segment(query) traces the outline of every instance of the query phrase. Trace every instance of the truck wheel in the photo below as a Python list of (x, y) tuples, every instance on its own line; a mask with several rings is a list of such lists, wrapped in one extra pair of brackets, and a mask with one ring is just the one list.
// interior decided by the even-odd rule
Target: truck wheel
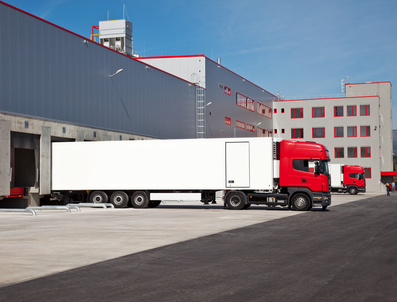
[(123, 208), (127, 206), (128, 202), (128, 196), (125, 192), (121, 191), (116, 191), (114, 192), (113, 192), (110, 198), (110, 202), (117, 208)]
[(230, 192), (227, 196), (226, 203), (229, 208), (235, 210), (239, 210), (244, 209), (246, 205), (245, 202), (245, 196), (243, 193), (239, 192)]
[(91, 193), (89, 200), (89, 202), (96, 203), (107, 203), (108, 201), (108, 196), (105, 192), (101, 191), (95, 191)]
[(358, 189), (355, 187), (350, 187), (349, 190), (348, 189), (350, 195), (356, 195), (358, 193)]
[(148, 205), (149, 208), (154, 208), (160, 205), (161, 201), (159, 200), (157, 201), (150, 201)]
[(143, 191), (137, 191), (133, 193), (131, 197), (131, 203), (134, 208), (146, 208), (149, 204), (149, 200), (147, 194)]
[(291, 205), (293, 210), (302, 211), (306, 211), (310, 209), (311, 204), (308, 196), (304, 194), (297, 194), (293, 197), (292, 202), (292, 204)]

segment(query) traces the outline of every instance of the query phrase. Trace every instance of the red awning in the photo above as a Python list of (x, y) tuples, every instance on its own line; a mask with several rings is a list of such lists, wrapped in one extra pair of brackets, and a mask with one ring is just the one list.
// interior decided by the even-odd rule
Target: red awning
[(381, 171), (381, 176), (397, 176), (397, 171)]

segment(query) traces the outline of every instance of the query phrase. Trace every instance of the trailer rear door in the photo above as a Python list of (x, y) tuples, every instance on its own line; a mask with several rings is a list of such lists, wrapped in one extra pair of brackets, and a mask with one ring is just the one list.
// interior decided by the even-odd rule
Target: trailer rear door
[(226, 187), (230, 188), (245, 187), (250, 187), (250, 161), (249, 142), (235, 142), (231, 143), (226, 141)]

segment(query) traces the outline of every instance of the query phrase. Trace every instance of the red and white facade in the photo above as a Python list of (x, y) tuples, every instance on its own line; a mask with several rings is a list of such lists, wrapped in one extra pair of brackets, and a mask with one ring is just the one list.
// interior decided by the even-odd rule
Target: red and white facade
[(392, 99), (390, 82), (373, 82), (369, 83), (358, 83), (346, 84), (345, 97), (286, 100), (278, 100), (273, 103), (273, 132), (275, 137), (306, 141), (313, 141), (326, 145), (330, 153), (331, 163), (358, 165), (364, 167), (367, 184), (367, 192), (381, 192), (385, 189), (383, 183), (391, 181), (390, 173), (393, 169), (392, 124)]

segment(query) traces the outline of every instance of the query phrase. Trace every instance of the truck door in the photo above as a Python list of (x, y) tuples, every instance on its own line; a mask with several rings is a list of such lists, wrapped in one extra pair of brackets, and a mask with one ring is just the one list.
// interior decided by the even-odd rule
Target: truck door
[(230, 188), (245, 187), (250, 187), (250, 176), (249, 178), (250, 170), (250, 165), (249, 142), (232, 142), (234, 143), (226, 142), (226, 187)]

